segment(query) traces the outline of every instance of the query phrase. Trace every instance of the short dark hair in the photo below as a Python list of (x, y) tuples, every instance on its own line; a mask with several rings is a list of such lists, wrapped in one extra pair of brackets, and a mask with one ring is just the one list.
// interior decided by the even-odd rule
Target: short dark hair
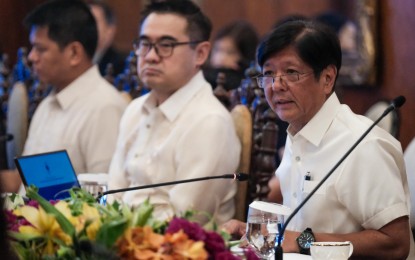
[(249, 23), (245, 21), (241, 20), (240, 21), (236, 21), (225, 26), (220, 29), (216, 34), (213, 41), (216, 41), (224, 38), (229, 37), (234, 41), (236, 46), (242, 57), (242, 61), (238, 61), (245, 67), (249, 66), (250, 62), (255, 59), (255, 54), (257, 45), (259, 41), (258, 35), (254, 27)]
[(276, 28), (262, 40), (258, 47), (257, 56), (257, 61), (260, 67), (262, 67), (266, 61), (271, 56), (280, 52), (284, 49), (290, 46), (294, 47), (297, 51), (300, 58), (313, 69), (315, 77), (318, 78), (323, 70), (330, 65), (334, 65), (337, 69), (336, 80), (340, 70), (342, 60), (342, 56), (339, 39), (333, 30), (322, 24), (309, 21), (302, 21), (298, 20), (284, 23)]
[(95, 52), (97, 46), (98, 34), (95, 20), (88, 7), (83, 1), (77, 0), (54, 0), (44, 3), (36, 8), (26, 16), (24, 23), (28, 28), (35, 27), (48, 27), (48, 37), (56, 42), (60, 48), (64, 48), (70, 43), (76, 41), (80, 42), (89, 57), (92, 58)]
[(140, 27), (141, 27), (146, 18), (152, 13), (165, 14), (175, 14), (181, 16), (185, 18), (187, 22), (187, 32), (191, 41), (208, 41), (210, 37), (212, 26), (211, 22), (207, 16), (203, 14), (203, 13), (197, 5), (190, 0), (153, 0), (146, 6), (142, 13), (142, 18), (140, 22)]

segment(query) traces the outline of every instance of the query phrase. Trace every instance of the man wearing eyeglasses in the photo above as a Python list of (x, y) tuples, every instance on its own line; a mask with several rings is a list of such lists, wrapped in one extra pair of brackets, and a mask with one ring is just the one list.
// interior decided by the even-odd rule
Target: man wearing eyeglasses
[[(269, 105), (281, 119), (289, 123), (284, 155), (276, 173), (279, 183), (280, 202), (294, 210), (320, 182), (353, 144), (374, 123), (362, 116), (354, 114), (349, 107), (340, 103), (334, 91), (334, 87), (341, 65), (341, 51), (339, 41), (336, 35), (325, 27), (311, 22), (296, 21), (286, 23), (278, 27), (261, 42), (258, 48), (257, 59), (263, 74), (257, 77), (259, 86), (263, 88)], [(310, 254), (310, 243), (314, 241), (351, 241), (354, 247), (352, 259), (415, 259), (408, 217), (410, 208), (408, 186), (401, 146), (399, 142), (381, 128), (375, 127), (324, 183), (292, 220), (288, 225), (282, 243), (284, 252)], [(222, 226), (231, 233), (243, 235), (245, 223), (231, 221)]]
[[(230, 115), (212, 93), (212, 88), (205, 80), (201, 71), (201, 67), (208, 57), (210, 46), (209, 39), (211, 24), (208, 19), (191, 0), (178, 0), (174, 1), (155, 1), (147, 6), (143, 13), (138, 39), (134, 43), (135, 52), (138, 57), (137, 66), (138, 76), (152, 92), (133, 101), (127, 109), (121, 121), (117, 148), (110, 167), (109, 189), (115, 189), (231, 173), (237, 169), (240, 153), (240, 147)], [(191, 209), (211, 213), (219, 224), (228, 220), (234, 215), (234, 205), (233, 200), (236, 190), (235, 184), (225, 180), (207, 181), (126, 192), (115, 197), (136, 206), (149, 198), (155, 206), (156, 217), (165, 218)]]

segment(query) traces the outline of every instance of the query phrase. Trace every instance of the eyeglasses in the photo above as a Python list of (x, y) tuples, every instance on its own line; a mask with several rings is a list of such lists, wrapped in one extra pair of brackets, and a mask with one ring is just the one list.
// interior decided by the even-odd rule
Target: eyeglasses
[(203, 41), (176, 42), (169, 40), (163, 40), (153, 43), (146, 39), (138, 39), (133, 42), (134, 50), (134, 51), (137, 56), (141, 56), (143, 57), (147, 55), (154, 46), (156, 52), (159, 57), (165, 58), (170, 57), (173, 53), (173, 51), (176, 46), (190, 44), (197, 44)]
[(298, 82), (302, 76), (304, 76), (314, 73), (312, 72), (301, 73), (299, 72), (295, 72), (287, 74), (276, 76), (278, 75), (261, 75), (253, 77), (257, 79), (258, 86), (261, 88), (270, 88), (274, 85), (276, 77), (277, 78), (279, 78), (281, 83), (285, 83), (286, 84)]

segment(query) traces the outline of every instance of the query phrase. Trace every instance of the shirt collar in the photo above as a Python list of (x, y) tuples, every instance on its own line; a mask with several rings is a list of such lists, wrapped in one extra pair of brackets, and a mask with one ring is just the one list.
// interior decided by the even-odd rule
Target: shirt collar
[(54, 94), (57, 101), (60, 106), (64, 110), (71, 106), (75, 101), (79, 99), (79, 97), (83, 96), (93, 91), (94, 91), (95, 87), (97, 83), (101, 77), (98, 70), (98, 66), (94, 65), (73, 81), (67, 86), (58, 93)]
[[(212, 89), (208, 84), (204, 77), (202, 72), (200, 70), (188, 83), (174, 93), (158, 107), (165, 116), (169, 121), (174, 121), (184, 108), (189, 102), (201, 89), (206, 88), (211, 90)], [(143, 108), (148, 112), (156, 107), (156, 102), (154, 96), (150, 94), (144, 102)]]
[(320, 143), (335, 117), (337, 112), (341, 105), (336, 94), (334, 92), (325, 102), (321, 108), (313, 118), (294, 136), (293, 136), (287, 131), (290, 137), (295, 139), (299, 136), (301, 136), (317, 147)]

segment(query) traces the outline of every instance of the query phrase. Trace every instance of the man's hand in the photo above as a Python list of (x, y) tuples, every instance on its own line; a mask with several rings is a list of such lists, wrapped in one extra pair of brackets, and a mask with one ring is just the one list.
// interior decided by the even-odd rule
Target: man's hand
[(296, 239), (300, 234), (300, 232), (288, 231), (287, 229), (284, 233), (284, 238), (282, 242), (283, 249), (285, 253), (299, 253), (299, 249)]
[(22, 183), (21, 179), (17, 170), (2, 170), (4, 171), (0, 171), (0, 182), (3, 186), (1, 188), (2, 192), (10, 192), (17, 193)]
[(232, 238), (237, 239), (241, 239), (241, 237), (245, 235), (246, 229), (246, 223), (240, 221), (235, 219), (232, 219), (223, 224), (221, 227), (222, 230), (232, 235)]

